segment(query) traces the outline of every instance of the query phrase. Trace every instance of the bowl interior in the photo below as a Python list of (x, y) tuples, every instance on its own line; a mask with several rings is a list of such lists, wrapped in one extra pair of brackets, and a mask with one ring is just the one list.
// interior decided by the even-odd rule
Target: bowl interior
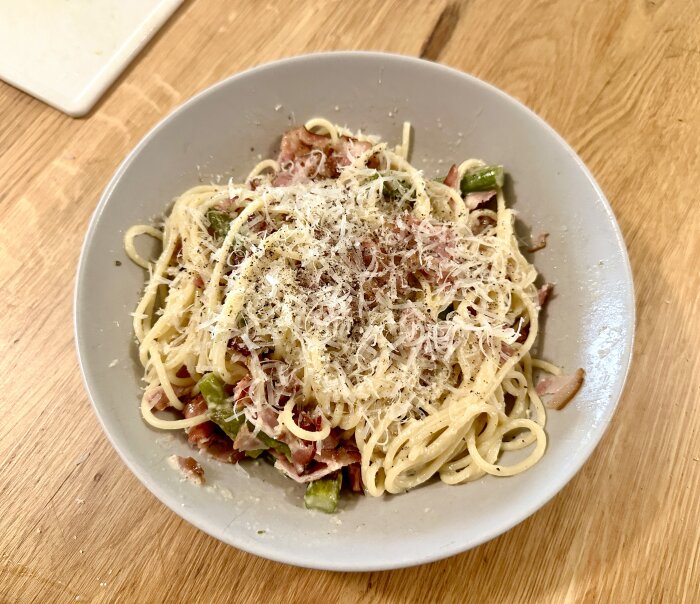
[[(630, 357), (634, 325), (633, 286), (624, 244), (608, 203), (579, 158), (549, 126), (515, 100), (479, 80), (438, 65), (404, 57), (370, 53), (333, 53), (295, 58), (260, 67), (231, 78), (203, 92), (166, 118), (135, 148), (115, 174), (95, 212), (83, 249), (76, 290), (76, 336), (82, 369), (94, 407), (111, 442), (134, 473), (168, 508), (210, 534), (241, 549), (283, 562), (319, 568), (355, 570), (399, 567), (437, 559), (470, 548), (507, 530), (542, 506), (573, 476), (594, 448), (610, 419), (622, 390)], [(174, 197), (192, 185), (230, 176), (243, 178), (258, 158), (272, 156), (281, 132), (316, 115), (399, 142), (404, 119), (414, 126), (413, 162), (432, 176), (445, 173), (450, 164), (472, 156), (505, 165), (510, 176), (509, 201), (528, 230), (550, 233), (547, 247), (533, 258), (542, 276), (556, 284), (556, 295), (549, 304), (538, 349), (539, 355), (570, 370), (582, 366), (587, 372), (584, 388), (564, 411), (548, 413), (548, 449), (542, 461), (526, 473), (510, 478), (486, 478), (453, 488), (436, 482), (401, 496), (346, 498), (339, 514), (328, 516), (303, 509), (303, 490), (262, 462), (227, 467), (203, 458), (209, 486), (201, 488), (182, 481), (165, 460), (171, 453), (192, 454), (183, 437), (153, 430), (141, 420), (139, 409), (141, 368), (135, 357), (130, 313), (134, 310), (146, 275), (123, 254), (122, 237), (129, 226), (159, 217)]]

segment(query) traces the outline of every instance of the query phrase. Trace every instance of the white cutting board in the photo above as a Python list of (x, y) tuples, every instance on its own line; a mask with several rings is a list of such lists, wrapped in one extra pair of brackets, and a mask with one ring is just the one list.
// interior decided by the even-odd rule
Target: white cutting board
[(0, 0), (0, 78), (72, 116), (78, 117), (88, 112), (108, 87), (180, 4), (183, 0)]

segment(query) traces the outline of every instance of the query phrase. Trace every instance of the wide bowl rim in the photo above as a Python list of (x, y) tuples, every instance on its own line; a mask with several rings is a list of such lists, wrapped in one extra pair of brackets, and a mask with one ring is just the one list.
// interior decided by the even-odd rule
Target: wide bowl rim
[[(474, 548), (506, 532), (529, 517), (548, 503), (570, 482), (589, 458), (605, 434), (624, 392), (632, 361), (636, 327), (636, 312), (633, 274), (623, 236), (608, 200), (584, 162), (560, 134), (542, 118), (521, 102), (488, 82), (449, 66), (401, 54), (370, 51), (332, 51), (297, 55), (264, 63), (232, 75), (202, 90), (174, 109), (147, 132), (118, 166), (105, 188), (92, 214), (80, 252), (73, 296), (73, 317), (76, 352), (82, 378), (92, 406), (104, 433), (126, 466), (157, 499), (176, 514), (207, 534), (241, 550), (277, 562), (321, 570), (362, 572), (404, 568), (440, 560)], [(352, 561), (316, 560), (295, 560), (266, 542), (237, 541), (232, 534), (224, 535), (214, 522), (199, 517), (189, 510), (182, 510), (173, 494), (139, 467), (131, 452), (116, 441), (98, 404), (99, 390), (93, 377), (89, 375), (84, 360), (87, 354), (81, 326), (80, 291), (84, 287), (87, 254), (95, 235), (101, 215), (118, 183), (146, 145), (171, 121), (206, 97), (252, 74), (308, 61), (350, 59), (355, 57), (381, 61), (394, 61), (433, 69), (469, 80), (471, 85), (484, 88), (490, 93), (498, 96), (549, 133), (576, 164), (596, 193), (612, 226), (618, 248), (622, 251), (626, 282), (629, 286), (629, 298), (625, 302), (631, 313), (625, 353), (621, 360), (619, 389), (601, 421), (603, 429), (589, 437), (578, 458), (569, 471), (553, 480), (516, 515), (481, 538), (460, 540), (450, 547), (424, 553), (417, 552), (410, 560), (387, 561), (368, 564), (357, 558)]]

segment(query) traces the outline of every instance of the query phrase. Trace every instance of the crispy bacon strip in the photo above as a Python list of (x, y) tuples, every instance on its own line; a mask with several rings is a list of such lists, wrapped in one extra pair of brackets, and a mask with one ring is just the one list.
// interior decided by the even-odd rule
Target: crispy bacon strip
[(459, 191), (459, 185), (458, 178), (459, 174), (457, 165), (453, 164), (450, 168), (447, 175), (444, 180), (445, 185)]
[[(190, 445), (205, 452), (223, 463), (236, 463), (246, 456), (243, 452), (235, 450), (232, 442), (218, 427), (214, 422), (208, 421), (185, 430)], [(207, 411), (207, 403), (200, 394), (184, 406), (183, 415), (187, 418), (198, 416)]]
[(491, 217), (482, 215), (477, 218), (476, 223), (473, 227), (472, 231), (474, 235), (479, 235), (483, 232), (488, 228), (496, 227), (496, 221)]
[(319, 135), (312, 132), (303, 127), (299, 127), (288, 131), (283, 135), (280, 146), (280, 152), (277, 160), (281, 163), (293, 161), (299, 157), (308, 154), (314, 149), (323, 150), (326, 146), (330, 144), (330, 137), (326, 135)]
[(204, 470), (198, 462), (193, 457), (184, 457), (177, 455), (173, 455), (170, 459), (171, 464), (180, 471), (183, 476), (195, 484), (200, 485), (204, 484), (205, 480), (205, 475)]
[(490, 191), (470, 192), (466, 194), (465, 198), (465, 204), (467, 208), (471, 211), (475, 209), (481, 205), (487, 202), (495, 196), (497, 192), (494, 190)]
[(538, 289), (538, 303), (541, 309), (545, 305), (549, 298), (554, 288), (554, 284), (550, 283), (546, 283)]
[(342, 136), (334, 148), (335, 154), (338, 157), (337, 164), (343, 166), (349, 165), (353, 160), (372, 148), (372, 144), (367, 141), (361, 141), (348, 137)]
[[(157, 386), (148, 392), (146, 396), (150, 408), (158, 411), (162, 411), (170, 407), (170, 403), (162, 386)], [(188, 387), (173, 386), (174, 393), (179, 398), (189, 394), (191, 389)]]
[(348, 443), (346, 446), (341, 446), (336, 449), (330, 450), (324, 450), (314, 455), (313, 464), (310, 462), (303, 472), (298, 472), (294, 464), (289, 462), (283, 455), (275, 451), (271, 451), (276, 458), (275, 467), (282, 471), (295, 481), (301, 483), (311, 482), (334, 472), (344, 467), (354, 463), (359, 463), (361, 459), (360, 454), (356, 447)]
[(583, 369), (579, 368), (572, 375), (550, 376), (543, 378), (537, 383), (536, 388), (537, 393), (541, 396), (552, 395), (550, 399), (544, 402), (548, 408), (560, 410), (573, 398), (580, 388), (583, 382), (585, 373)]
[(501, 358), (506, 359), (512, 357), (515, 353), (515, 349), (511, 346), (508, 344), (502, 341), (501, 346)]
[(533, 253), (542, 249), (546, 247), (547, 238), (550, 233), (541, 233), (535, 238), (530, 247), (528, 247), (526, 251), (529, 253)]
[(355, 493), (363, 493), (363, 489), (361, 473), (361, 467), (359, 463), (354, 463), (347, 466), (346, 470), (348, 477), (350, 490)]
[(267, 448), (250, 430), (247, 424), (245, 422), (239, 430), (233, 445), (236, 450), (245, 452), (246, 451), (253, 451)]
[[(288, 131), (283, 135), (277, 160), (282, 170), (275, 175), (272, 182), (273, 186), (287, 186), (295, 182), (303, 182), (309, 179), (317, 178), (337, 178), (339, 174), (339, 167), (347, 166), (355, 159), (372, 148), (371, 143), (342, 135), (334, 145), (329, 136), (314, 133), (303, 127), (299, 127)], [(369, 158), (368, 167), (378, 167), (375, 158)]]
[[(208, 444), (214, 435), (216, 426), (213, 422), (207, 422), (191, 427), (186, 431), (189, 444), (197, 448), (202, 449)], [(183, 413), (186, 419), (200, 415), (207, 411), (207, 405), (203, 397), (199, 395), (184, 406)]]

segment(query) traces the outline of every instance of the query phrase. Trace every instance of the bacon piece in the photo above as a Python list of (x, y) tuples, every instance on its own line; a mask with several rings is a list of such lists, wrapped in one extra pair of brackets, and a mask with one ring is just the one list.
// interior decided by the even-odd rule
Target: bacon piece
[(234, 388), (233, 395), (235, 403), (243, 403), (249, 401), (248, 392), (252, 383), (252, 378), (249, 373), (237, 382)]
[(467, 193), (464, 199), (466, 207), (471, 211), (475, 209), (481, 205), (487, 202), (496, 195), (496, 191), (492, 189), (492, 191), (474, 192)]
[[(315, 449), (315, 443), (303, 440), (297, 437), (286, 430), (277, 438), (289, 446), (292, 461), (299, 473), (303, 472), (306, 465), (314, 459)], [(320, 413), (317, 418), (312, 418), (308, 412), (302, 411), (295, 420), (301, 428), (310, 431), (317, 431), (321, 426), (322, 419)], [(275, 425), (278, 419), (275, 416)]]
[(273, 451), (273, 455), (278, 459), (275, 463), (275, 468), (281, 471), (298, 483), (303, 483), (312, 482), (330, 474), (342, 468), (344, 466), (337, 462), (331, 462), (328, 464), (320, 464), (313, 470), (309, 473), (299, 473), (292, 462), (291, 464), (282, 454)]
[(205, 400), (201, 394), (186, 404), (183, 410), (184, 417), (188, 419), (202, 414), (206, 412), (208, 408), (207, 404)]
[(169, 405), (169, 401), (162, 387), (159, 386), (149, 391), (146, 395), (146, 400), (148, 405), (150, 409), (154, 409), (158, 411), (165, 410)]
[(299, 127), (288, 131), (283, 135), (280, 146), (280, 152), (278, 158), (278, 162), (283, 163), (293, 161), (301, 156), (305, 155), (316, 149), (323, 149), (330, 144), (330, 137), (326, 135), (319, 135), (312, 132), (303, 127)]
[(315, 432), (321, 430), (323, 423), (323, 418), (321, 413), (316, 409), (313, 415), (304, 409), (298, 413), (296, 419), (297, 424), (301, 428), (310, 432)]
[(524, 343), (529, 335), (530, 325), (529, 323), (523, 323), (520, 327), (520, 332), (516, 342), (521, 344)]
[(474, 235), (479, 235), (488, 228), (496, 226), (496, 222), (491, 216), (481, 215), (476, 219), (476, 223), (473, 228), (472, 231)]
[[(315, 178), (337, 178), (340, 172), (339, 167), (347, 166), (355, 159), (372, 148), (372, 143), (360, 140), (342, 135), (333, 146), (330, 136), (317, 134), (308, 130), (304, 126), (288, 131), (283, 135), (277, 160), (283, 169), (273, 177), (272, 185), (278, 187), (287, 186), (296, 182), (303, 182)], [(368, 159), (367, 166), (376, 168), (378, 163), (375, 157)]]
[(205, 448), (210, 442), (216, 433), (216, 425), (212, 422), (208, 421), (192, 427), (187, 430), (186, 431), (188, 442), (191, 446), (201, 449)]
[(540, 233), (534, 240), (531, 246), (526, 249), (527, 253), (533, 253), (542, 249), (546, 248), (546, 241), (549, 233)]
[[(262, 432), (288, 445), (293, 463), (299, 473), (303, 472), (305, 466), (314, 458), (315, 444), (301, 439), (290, 433), (287, 429), (278, 430), (278, 413), (270, 407), (264, 407), (255, 420), (255, 422)], [(234, 444), (235, 449), (242, 451), (260, 449), (267, 449), (266, 445), (253, 435), (245, 425), (239, 433)], [(304, 429), (317, 430), (314, 420), (312, 428), (307, 424), (299, 423)]]
[(277, 174), (272, 181), (272, 186), (278, 187), (282, 187), (290, 185), (293, 181), (294, 177), (292, 173), (282, 171)]
[(549, 298), (554, 288), (554, 284), (550, 283), (546, 283), (538, 289), (538, 303), (541, 309), (545, 305)]
[[(190, 445), (199, 449), (204, 449), (212, 440), (216, 433), (216, 426), (212, 421), (208, 421), (192, 427), (186, 430), (187, 438)], [(202, 395), (199, 395), (184, 406), (183, 413), (184, 417), (187, 419), (201, 415), (206, 412), (208, 408), (205, 400)]]
[(582, 385), (585, 373), (583, 369), (579, 368), (572, 375), (550, 376), (542, 378), (536, 385), (536, 391), (540, 396), (553, 395), (550, 399), (545, 401), (545, 405), (549, 408), (558, 410), (563, 408), (575, 395)]
[(239, 451), (253, 451), (267, 448), (250, 430), (246, 422), (244, 423), (239, 430), (233, 445), (234, 448)]
[(342, 434), (342, 430), (338, 428), (332, 428), (328, 436), (322, 442), (322, 449), (326, 450), (330, 450), (335, 449), (340, 441)]
[[(149, 391), (146, 395), (146, 398), (150, 408), (159, 411), (165, 410), (170, 406), (170, 402), (162, 386), (157, 386)], [(188, 394), (192, 389), (188, 387), (173, 386), (173, 390), (176, 396), (180, 398)]]
[(322, 451), (314, 455), (314, 461), (305, 468), (303, 472), (299, 472), (295, 465), (287, 460), (285, 456), (276, 451), (270, 451), (276, 458), (275, 466), (278, 470), (282, 471), (295, 481), (301, 483), (311, 482), (334, 472), (344, 467), (354, 463), (359, 463), (361, 457), (359, 452), (353, 444), (349, 444), (330, 451)]
[(236, 336), (228, 342), (228, 348), (232, 349), (243, 356), (247, 357), (251, 355), (250, 351), (239, 336)]
[(226, 199), (220, 202), (213, 207), (216, 209), (225, 212), (229, 212), (233, 205), (239, 198), (238, 196), (234, 196), (234, 197)]
[(361, 467), (360, 463), (354, 463), (347, 466), (346, 469), (349, 485), (351, 491), (357, 493), (363, 493), (363, 489), (361, 471)]
[(361, 456), (359, 451), (353, 443), (347, 443), (329, 451), (323, 451), (315, 456), (315, 460), (326, 463), (339, 463), (343, 467), (355, 463), (359, 463), (361, 460)]
[(289, 462), (284, 455), (275, 451), (271, 451), (276, 458), (275, 468), (284, 473), (298, 483), (303, 483), (312, 482), (336, 471), (342, 468), (341, 464), (334, 463), (329, 465), (325, 464), (320, 465), (318, 468), (307, 474), (303, 474), (299, 473), (293, 463)]
[(298, 467), (302, 469), (314, 458), (315, 446), (312, 444), (297, 438), (287, 443), (289, 445), (293, 463)]
[(367, 141), (360, 141), (356, 139), (344, 136), (342, 136), (334, 148), (335, 154), (337, 157), (337, 165), (344, 166), (350, 165), (355, 158), (359, 157), (364, 153), (368, 151), (372, 148), (372, 144)]
[(444, 180), (445, 185), (459, 191), (459, 185), (458, 178), (459, 174), (457, 165), (453, 164), (450, 168)]
[(293, 177), (292, 182), (306, 182), (318, 177), (324, 178), (337, 177), (338, 174), (336, 168), (329, 165), (327, 160), (328, 158), (321, 150), (314, 150), (313, 152), (296, 159), (289, 170)]
[[(218, 460), (225, 463), (236, 463), (245, 456), (242, 452), (236, 451), (230, 438), (211, 420), (186, 429), (188, 443)], [(207, 403), (201, 394), (184, 406), (183, 413), (185, 418), (195, 417), (206, 412), (208, 408)]]
[(203, 449), (208, 454), (219, 461), (232, 464), (236, 463), (245, 457), (245, 453), (235, 450), (232, 442), (230, 438), (221, 432), (216, 432)]
[(366, 239), (360, 242), (360, 249), (364, 266), (369, 269), (373, 269), (378, 261), (379, 258), (382, 254), (378, 244), (374, 241), (370, 239)]
[(262, 430), (267, 434), (273, 434), (278, 425), (278, 414), (275, 410), (270, 407), (264, 407), (260, 413), (259, 412), (258, 418), (260, 421)]
[(501, 346), (501, 357), (505, 359), (512, 357), (515, 353), (515, 349), (508, 344), (502, 341)]
[(172, 465), (178, 469), (185, 478), (198, 485), (202, 485), (205, 481), (204, 470), (198, 462), (193, 457), (184, 457), (177, 455), (173, 455), (169, 459)]
[(308, 130), (304, 126), (297, 129), (299, 141), (305, 145), (312, 149), (323, 149), (330, 144), (331, 140), (329, 135), (320, 135)]
[[(396, 223), (391, 226), (395, 239), (390, 249), (383, 249), (371, 240), (362, 243), (361, 248), (365, 264), (370, 271), (377, 267), (381, 270), (378, 275), (364, 282), (366, 299), (373, 300), (372, 292), (386, 287), (388, 282), (386, 267), (403, 267), (403, 272), (409, 276), (423, 275), (431, 284), (442, 284), (451, 280), (451, 274), (444, 271), (444, 260), (452, 260), (453, 250), (457, 243), (454, 233), (444, 225), (433, 224), (409, 214), (404, 214), (396, 218)], [(430, 242), (430, 249), (418, 254), (416, 241), (419, 237), (423, 238), (427, 236)], [(397, 280), (397, 289), (401, 291), (410, 288), (409, 279)], [(398, 253), (408, 251), (408, 256)]]
[(187, 432), (188, 442), (191, 446), (195, 447), (221, 462), (226, 463), (236, 463), (246, 456), (243, 452), (235, 450), (231, 439), (222, 432), (214, 422), (206, 422), (190, 428)]

